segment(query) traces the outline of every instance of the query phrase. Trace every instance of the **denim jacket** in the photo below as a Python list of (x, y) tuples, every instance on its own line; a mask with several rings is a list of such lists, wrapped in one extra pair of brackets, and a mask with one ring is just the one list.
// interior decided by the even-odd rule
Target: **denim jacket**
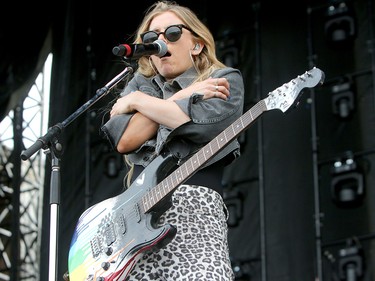
[[(230, 85), (230, 97), (227, 101), (219, 98), (202, 99), (203, 95), (198, 93), (194, 93), (188, 98), (174, 101), (192, 120), (174, 129), (160, 125), (155, 138), (149, 140), (136, 150), (128, 154), (129, 159), (136, 165), (141, 165), (145, 167), (156, 157), (164, 151), (168, 151), (177, 157), (182, 160), (198, 151), (202, 147), (217, 136), (243, 114), (244, 87), (242, 75), (239, 70), (230, 67), (226, 67), (215, 71), (211, 76), (214, 78), (220, 78), (225, 77), (228, 81)], [(191, 68), (170, 82), (166, 82), (164, 78), (159, 75), (149, 78), (144, 77), (141, 73), (136, 72), (121, 94), (123, 96), (137, 90), (158, 98), (167, 99), (180, 90), (189, 86), (197, 76), (195, 68)], [(114, 116), (102, 126), (102, 130), (114, 149), (115, 149), (133, 114), (124, 114)], [(236, 138), (234, 139), (211, 159), (205, 166), (207, 166), (230, 154), (234, 157), (230, 161), (239, 156), (239, 150), (240, 146)]]

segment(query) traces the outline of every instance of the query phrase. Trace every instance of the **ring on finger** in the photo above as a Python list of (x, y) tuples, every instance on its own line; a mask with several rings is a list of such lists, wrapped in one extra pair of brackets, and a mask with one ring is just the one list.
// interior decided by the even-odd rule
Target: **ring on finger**
[(216, 91), (218, 91), (218, 85), (216, 85), (215, 88)]

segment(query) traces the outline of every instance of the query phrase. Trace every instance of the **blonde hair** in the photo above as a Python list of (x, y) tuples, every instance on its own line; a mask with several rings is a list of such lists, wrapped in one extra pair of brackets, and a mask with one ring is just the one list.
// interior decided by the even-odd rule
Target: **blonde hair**
[(134, 172), (134, 163), (133, 163), (128, 159), (127, 155), (124, 155), (124, 161), (128, 168), (128, 171), (125, 176), (123, 180), (123, 186), (126, 187), (130, 187), (131, 183), (132, 183), (132, 179)]
[[(206, 26), (191, 9), (181, 6), (173, 1), (157, 1), (147, 9), (143, 20), (137, 30), (134, 43), (141, 43), (141, 34), (149, 30), (150, 24), (154, 17), (166, 12), (171, 12), (181, 19), (182, 22), (194, 32), (193, 35), (197, 42), (202, 42), (204, 46), (203, 50), (198, 55), (192, 56), (194, 67), (198, 71), (199, 75), (195, 81), (201, 81), (208, 78), (214, 70), (225, 67), (225, 65), (216, 58), (215, 42), (212, 34)], [(138, 67), (137, 71), (147, 77), (150, 77), (155, 75), (156, 70), (149, 61), (147, 57), (141, 57), (138, 62)]]

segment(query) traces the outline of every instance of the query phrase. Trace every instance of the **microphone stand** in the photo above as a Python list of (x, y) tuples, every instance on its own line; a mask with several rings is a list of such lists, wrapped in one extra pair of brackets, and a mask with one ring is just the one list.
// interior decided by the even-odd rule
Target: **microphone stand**
[(67, 126), (96, 102), (105, 95), (124, 78), (133, 72), (133, 67), (128, 66), (120, 73), (102, 88), (96, 91), (96, 95), (84, 104), (72, 114), (62, 122), (50, 127), (45, 135), (37, 139), (35, 143), (21, 153), (21, 159), (26, 160), (39, 150), (43, 148), (46, 152), (51, 154), (51, 175), (50, 186), (51, 190), (50, 195), (50, 232), (49, 265), (49, 281), (57, 280), (57, 271), (56, 269), (57, 265), (58, 249), (57, 245), (58, 231), (59, 200), (60, 184), (60, 162), (59, 157), (63, 148), (59, 142), (58, 143), (57, 137), (62, 131)]

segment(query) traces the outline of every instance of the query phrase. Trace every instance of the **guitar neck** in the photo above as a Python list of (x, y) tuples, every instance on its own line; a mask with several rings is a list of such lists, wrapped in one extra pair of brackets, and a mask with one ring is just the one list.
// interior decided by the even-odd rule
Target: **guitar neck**
[(147, 212), (160, 202), (163, 198), (173, 191), (181, 184), (191, 177), (194, 173), (234, 139), (243, 131), (249, 127), (263, 112), (267, 110), (265, 100), (261, 100), (212, 140), (203, 147), (195, 154), (180, 166), (173, 172), (158, 184), (147, 194), (142, 198), (142, 202), (145, 212)]
[(142, 199), (142, 203), (145, 213), (154, 206), (186, 180), (196, 171), (239, 135), (242, 131), (248, 128), (254, 120), (255, 120), (265, 111), (276, 109), (286, 112), (291, 106), (297, 102), (303, 88), (309, 88), (314, 87), (319, 83), (323, 83), (325, 75), (319, 68), (314, 68), (297, 77), (277, 88), (273, 91), (269, 93), (268, 97), (262, 100), (257, 103), (216, 137), (202, 148), (194, 155), (174, 171), (156, 186), (147, 194)]

